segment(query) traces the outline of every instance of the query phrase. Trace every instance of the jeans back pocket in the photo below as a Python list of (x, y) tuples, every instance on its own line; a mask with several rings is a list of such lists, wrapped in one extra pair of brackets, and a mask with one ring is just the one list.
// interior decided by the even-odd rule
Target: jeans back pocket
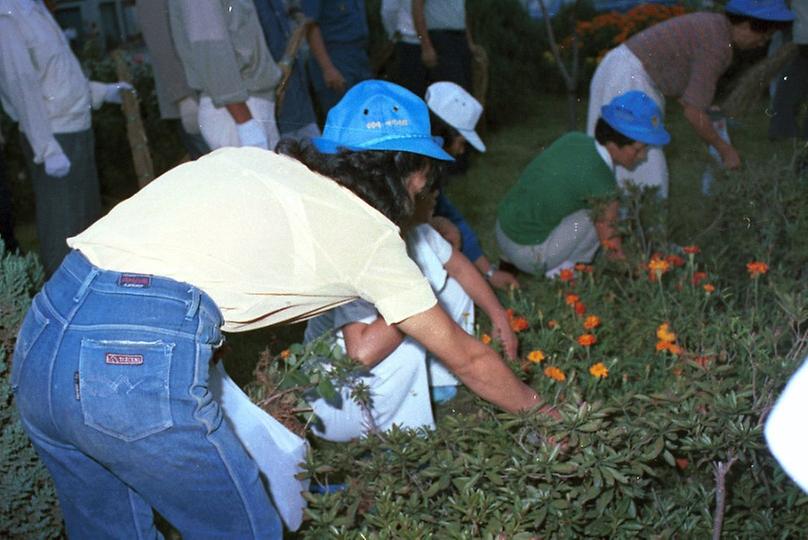
[(161, 341), (146, 342), (84, 339), (81, 344), (79, 364), (80, 397), (84, 424), (101, 432), (125, 441), (133, 441), (170, 428), (173, 424), (170, 405), (170, 369), (174, 344)]

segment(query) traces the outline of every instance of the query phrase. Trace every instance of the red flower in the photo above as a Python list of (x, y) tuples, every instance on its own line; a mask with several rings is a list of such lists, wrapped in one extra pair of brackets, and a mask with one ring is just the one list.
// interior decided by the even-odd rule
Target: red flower
[(698, 271), (693, 274), (692, 281), (692, 285), (697, 286), (701, 281), (706, 280), (708, 276), (706, 272)]
[(574, 278), (574, 274), (573, 270), (568, 268), (565, 268), (560, 271), (559, 276), (560, 281), (565, 282), (572, 282)]
[(693, 254), (694, 255), (700, 253), (700, 248), (696, 245), (689, 245), (683, 247), (683, 251), (684, 253), (689, 255)]
[(577, 315), (582, 315), (586, 313), (586, 309), (585, 305), (581, 302), (576, 302), (574, 305), (574, 310)]
[(673, 254), (672, 254), (665, 256), (665, 260), (670, 264), (675, 267), (680, 267), (684, 265), (685, 263), (684, 259), (683, 259), (677, 255)]

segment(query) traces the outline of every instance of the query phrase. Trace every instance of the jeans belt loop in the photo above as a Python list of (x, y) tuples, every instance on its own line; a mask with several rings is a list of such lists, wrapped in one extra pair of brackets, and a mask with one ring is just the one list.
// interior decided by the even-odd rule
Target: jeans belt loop
[(78, 290), (76, 294), (73, 298), (74, 303), (79, 303), (84, 297), (88, 289), (94, 280), (101, 271), (97, 268), (93, 267), (87, 275)]
[(187, 311), (185, 315), (186, 319), (191, 319), (196, 313), (199, 307), (200, 303), (200, 291), (196, 287), (192, 287), (189, 292), (191, 293), (191, 300)]

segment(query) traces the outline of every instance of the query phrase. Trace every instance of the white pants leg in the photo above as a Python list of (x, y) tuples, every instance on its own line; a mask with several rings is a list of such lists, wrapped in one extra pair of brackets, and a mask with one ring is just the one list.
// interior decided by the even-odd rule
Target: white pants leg
[(808, 405), (808, 357), (800, 369), (792, 376), (768, 417), (764, 432), (770, 450), (779, 463), (787, 473), (804, 491), (808, 492), (808, 463), (805, 458), (808, 453), (808, 431), (804, 430), (805, 422), (805, 412)]
[(599, 246), (597, 231), (591, 219), (589, 210), (584, 209), (573, 213), (563, 219), (560, 224), (556, 226), (542, 243), (537, 245), (523, 245), (515, 243), (506, 236), (497, 221), (495, 233), (498, 245), (505, 258), (526, 273), (537, 274), (543, 271), (554, 269), (564, 263), (591, 262)]
[[(665, 106), (664, 96), (659, 91), (639, 60), (625, 45), (620, 45), (606, 54), (596, 70), (590, 86), (587, 120), (587, 134), (594, 136), (595, 126), (601, 114), (601, 107), (609, 102), (615, 97), (631, 90), (639, 90), (644, 92), (656, 102), (664, 116)], [(616, 175), (619, 185), (623, 188), (629, 181), (641, 187), (659, 187), (659, 197), (665, 199), (668, 195), (668, 171), (666, 159), (660, 146), (649, 147), (647, 159), (632, 170), (620, 166), (616, 166)]]
[[(439, 303), (451, 318), (468, 333), (472, 334), (474, 330), (474, 304), (472, 299), (455, 279), (448, 277), (444, 288), (437, 294)], [(456, 386), (460, 384), (457, 378), (435, 357), (427, 352), (428, 360), (430, 386)]]
[[(212, 150), (223, 147), (232, 146), (241, 146), (235, 122), (225, 107), (216, 107), (209, 96), (202, 94), (199, 100), (199, 123), (201, 133), (206, 142)], [(274, 149), (280, 139), (275, 118), (275, 102), (267, 99), (251, 96), (246, 103), (254, 119), (258, 121), (264, 128), (270, 150)]]
[(342, 389), (342, 407), (337, 409), (321, 398), (311, 403), (312, 408), (323, 423), (324, 430), (313, 429), (317, 435), (329, 441), (343, 442), (363, 436), (374, 428), (383, 431), (389, 430), (394, 424), (404, 428), (421, 428), (434, 429), (435, 425), (430, 400), (425, 348), (410, 338), (406, 338), (397, 349), (371, 370), (371, 376), (362, 381), (369, 386), (372, 399), (372, 408), (369, 416), (367, 411), (350, 398), (350, 389)]

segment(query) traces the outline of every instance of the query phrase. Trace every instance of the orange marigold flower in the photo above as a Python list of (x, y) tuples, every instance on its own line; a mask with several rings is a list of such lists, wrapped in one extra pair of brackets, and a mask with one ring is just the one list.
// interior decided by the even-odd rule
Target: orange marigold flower
[(599, 327), (601, 322), (599, 317), (595, 315), (590, 315), (586, 317), (586, 318), (583, 324), (584, 328), (589, 329), (593, 329)]
[(668, 350), (671, 344), (669, 342), (665, 341), (658, 341), (656, 344), (656, 350), (659, 352), (663, 351)]
[(671, 343), (675, 342), (677, 337), (675, 333), (671, 331), (669, 323), (665, 322), (657, 328), (656, 335), (659, 340)]
[(593, 271), (593, 266), (582, 263), (577, 263), (575, 266), (575, 270), (582, 273), (592, 273)]
[(535, 363), (539, 363), (545, 360), (545, 354), (540, 350), (533, 350), (528, 354), (527, 359), (531, 362)]
[(526, 330), (529, 326), (527, 319), (523, 317), (514, 317), (510, 322), (511, 329), (516, 333)]
[(665, 261), (674, 267), (682, 267), (685, 263), (684, 259), (674, 254), (670, 254), (665, 257)]
[(586, 333), (582, 335), (577, 338), (577, 342), (584, 347), (589, 347), (597, 343), (597, 339), (595, 335)]
[(713, 293), (715, 290), (715, 286), (709, 283), (708, 283), (704, 285), (703, 284), (703, 288), (706, 293), (709, 294)]
[(678, 356), (682, 354), (684, 352), (682, 348), (678, 345), (674, 343), (673, 343), (669, 346), (668, 350), (672, 355)]
[(700, 271), (694, 272), (694, 273), (691, 281), (694, 286), (698, 285), (703, 280), (707, 279), (708, 275), (706, 272)]
[(284, 349), (286, 350), (281, 351), (279, 357), (280, 355), (280, 358), (285, 360), (286, 359), (290, 356), (290, 350), (288, 349)]
[(574, 306), (574, 310), (577, 315), (583, 315), (586, 313), (586, 309), (585, 305), (581, 302), (576, 302)]
[(481, 342), (486, 345), (489, 345), (492, 341), (492, 340), (491, 336), (487, 334), (483, 334), (481, 337)]
[(662, 274), (666, 272), (670, 269), (670, 264), (667, 260), (663, 259), (658, 256), (654, 256), (648, 263), (647, 266), (648, 270), (657, 274)]
[(563, 382), (566, 378), (565, 374), (558, 368), (554, 366), (549, 366), (544, 369), (544, 375), (559, 382)]
[(747, 263), (746, 268), (749, 273), (751, 278), (757, 278), (759, 275), (768, 273), (769, 267), (767, 263), (760, 261), (754, 261)]
[(589, 371), (591, 375), (597, 378), (604, 378), (608, 377), (609, 370), (602, 361), (597, 363), (590, 366)]
[(574, 274), (573, 270), (568, 268), (565, 268), (560, 271), (559, 276), (560, 281), (565, 282), (572, 282), (574, 279)]
[(558, 327), (559, 325), (557, 321), (553, 319), (552, 319), (548, 321), (547, 326), (550, 329), (554, 329)]
[(700, 253), (700, 248), (696, 245), (689, 245), (683, 247), (683, 252), (688, 255), (692, 254), (696, 254)]
[(578, 295), (574, 294), (567, 294), (565, 297), (565, 303), (568, 305), (573, 306), (577, 303), (578, 303), (580, 299)]
[(710, 362), (710, 358), (707, 356), (697, 356), (694, 361), (697, 365), (703, 369), (706, 369)]

